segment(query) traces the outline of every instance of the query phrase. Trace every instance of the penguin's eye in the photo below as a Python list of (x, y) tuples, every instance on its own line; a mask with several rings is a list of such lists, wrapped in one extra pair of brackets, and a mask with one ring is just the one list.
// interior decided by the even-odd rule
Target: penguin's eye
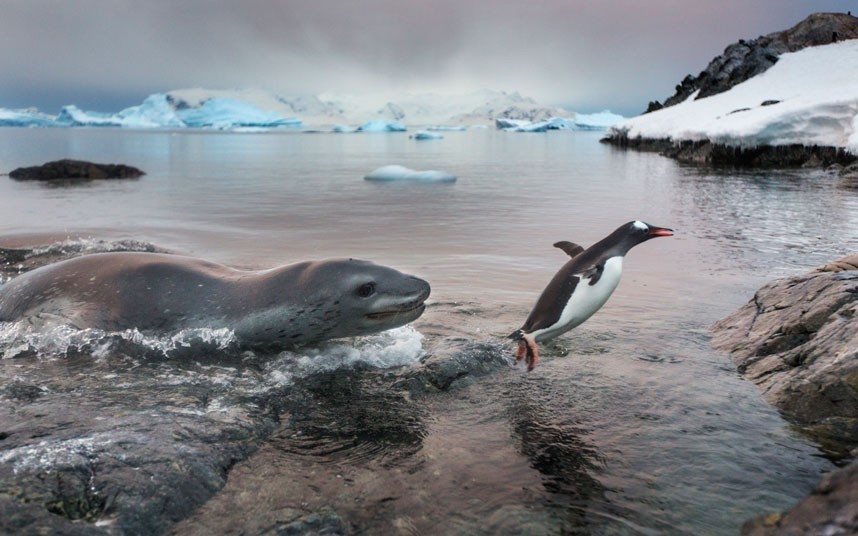
[(357, 295), (363, 298), (367, 298), (375, 294), (376, 290), (376, 284), (373, 282), (369, 282), (361, 285), (357, 290)]

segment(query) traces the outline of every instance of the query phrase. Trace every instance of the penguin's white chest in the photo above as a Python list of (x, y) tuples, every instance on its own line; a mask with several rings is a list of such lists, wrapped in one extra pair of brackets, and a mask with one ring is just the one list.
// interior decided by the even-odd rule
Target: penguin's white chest
[(601, 276), (595, 285), (591, 285), (589, 278), (582, 279), (577, 285), (561, 314), (559, 320), (553, 325), (533, 333), (536, 340), (546, 340), (557, 336), (581, 324), (602, 307), (616, 288), (621, 278), (623, 258), (622, 256), (616, 256), (607, 260)]

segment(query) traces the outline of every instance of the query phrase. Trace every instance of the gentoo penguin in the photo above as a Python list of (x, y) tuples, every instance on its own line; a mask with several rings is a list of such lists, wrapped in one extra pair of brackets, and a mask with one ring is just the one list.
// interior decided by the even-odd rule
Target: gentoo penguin
[(517, 361), (525, 357), (529, 371), (535, 367), (538, 361), (537, 343), (552, 339), (581, 324), (602, 307), (617, 286), (621, 277), (623, 257), (633, 247), (652, 238), (673, 235), (673, 230), (650, 225), (640, 221), (632, 221), (621, 226), (608, 236), (587, 249), (573, 243), (565, 241), (553, 244), (572, 257), (556, 274), (543, 291), (523, 326), (508, 337), (518, 342)]

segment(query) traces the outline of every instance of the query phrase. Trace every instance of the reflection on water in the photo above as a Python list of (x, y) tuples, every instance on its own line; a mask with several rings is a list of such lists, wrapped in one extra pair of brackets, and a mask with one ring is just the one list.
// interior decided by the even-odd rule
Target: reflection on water
[[(133, 239), (244, 268), (264, 268), (304, 259), (337, 256), (365, 258), (419, 275), (433, 283), (432, 301), (413, 331), (368, 342), (347, 341), (297, 354), (244, 361), (232, 369), (158, 362), (165, 388), (211, 382), (224, 403), (248, 404), (234, 393), (287, 392), (271, 409), (281, 426), (253, 457), (234, 466), (225, 489), (176, 530), (180, 534), (259, 533), (330, 506), (353, 532), (414, 534), (587, 533), (622, 534), (653, 533), (734, 534), (744, 519), (763, 511), (784, 509), (808, 491), (830, 465), (763, 402), (753, 386), (738, 377), (730, 360), (708, 348), (708, 325), (746, 302), (757, 287), (773, 277), (806, 270), (858, 249), (858, 196), (829, 173), (717, 173), (682, 167), (658, 155), (621, 152), (598, 143), (598, 134), (563, 132), (533, 135), (488, 131), (450, 132), (440, 143), (418, 144), (403, 135), (252, 134), (0, 129), (0, 171), (66, 157), (127, 163), (148, 171), (139, 181), (96, 181), (83, 188), (50, 188), (0, 179), (0, 226), (6, 234), (82, 234), (110, 240)], [(448, 392), (414, 395), (377, 366), (414, 365), (425, 349), (454, 337), (513, 352), (504, 337), (520, 325), (546, 283), (567, 258), (550, 244), (562, 239), (589, 245), (632, 218), (676, 229), (675, 237), (638, 246), (625, 259), (623, 281), (609, 302), (589, 322), (545, 346), (540, 366), (530, 374), (513, 368), (459, 382)], [(365, 173), (385, 164), (450, 171), (460, 179), (451, 185), (372, 184), (362, 180)], [(1, 361), (4, 374), (19, 374), (23, 359)]]

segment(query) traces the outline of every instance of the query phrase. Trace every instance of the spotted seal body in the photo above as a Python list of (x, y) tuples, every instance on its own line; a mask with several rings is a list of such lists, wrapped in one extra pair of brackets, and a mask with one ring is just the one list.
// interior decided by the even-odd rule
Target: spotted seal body
[(424, 310), (430, 287), (426, 281), (368, 261), (339, 259), (299, 263), (263, 271), (242, 271), (199, 259), (165, 254), (125, 252), (92, 254), (45, 266), (19, 276), (0, 287), (0, 321), (8, 322), (25, 320), (35, 327), (66, 324), (79, 329), (91, 328), (113, 331), (135, 328), (145, 332), (172, 332), (189, 328), (231, 328), (243, 346), (268, 349), (287, 348), (334, 338), (369, 334), (404, 325), (418, 318)]

